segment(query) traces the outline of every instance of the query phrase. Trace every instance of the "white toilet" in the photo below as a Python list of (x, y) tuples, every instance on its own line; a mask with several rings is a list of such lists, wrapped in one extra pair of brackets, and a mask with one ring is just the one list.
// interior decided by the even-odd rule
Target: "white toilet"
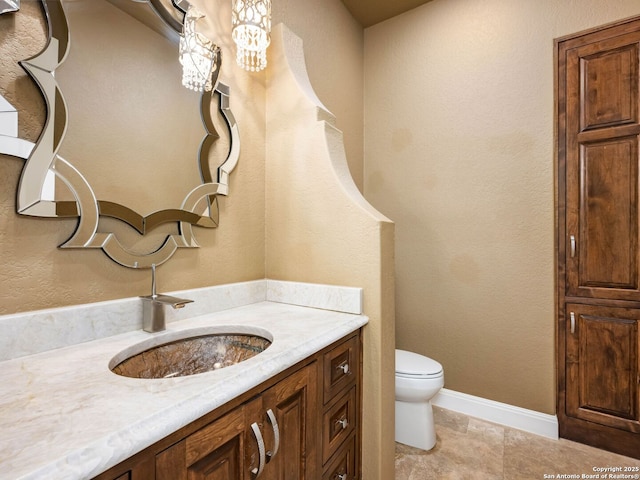
[(416, 353), (403, 350), (396, 349), (395, 354), (396, 361), (395, 372), (395, 440), (400, 443), (426, 450), (432, 449), (435, 445), (436, 439), (431, 400), (444, 385), (444, 374), (442, 365), (434, 360)]

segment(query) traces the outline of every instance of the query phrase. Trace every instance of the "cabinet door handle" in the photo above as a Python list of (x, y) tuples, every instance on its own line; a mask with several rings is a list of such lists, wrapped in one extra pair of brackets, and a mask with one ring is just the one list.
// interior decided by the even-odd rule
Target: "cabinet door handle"
[(570, 330), (571, 334), (574, 334), (575, 332), (575, 327), (576, 323), (575, 314), (574, 312), (570, 312)]
[(251, 472), (256, 479), (261, 474), (264, 468), (265, 464), (265, 446), (263, 438), (258, 425), (255, 421), (251, 426), (257, 443), (259, 455), (259, 463), (258, 467), (252, 469)]
[(342, 370), (342, 373), (345, 374), (345, 375), (350, 373), (350, 368), (348, 362), (345, 361), (336, 367), (337, 370)]
[(574, 235), (570, 235), (570, 254), (571, 258), (574, 258), (576, 253), (576, 239)]
[(274, 438), (274, 446), (272, 451), (267, 451), (267, 456), (269, 457), (267, 461), (270, 461), (277, 453), (279, 448), (280, 438), (279, 427), (275, 415), (271, 409), (268, 409), (266, 413), (273, 430)]
[(348, 422), (347, 418), (344, 418), (336, 421), (336, 425), (340, 425), (343, 430), (347, 428), (348, 424)]
[(347, 475), (346, 473), (342, 473), (340, 474), (336, 474), (334, 478), (334, 479), (339, 480), (347, 480)]

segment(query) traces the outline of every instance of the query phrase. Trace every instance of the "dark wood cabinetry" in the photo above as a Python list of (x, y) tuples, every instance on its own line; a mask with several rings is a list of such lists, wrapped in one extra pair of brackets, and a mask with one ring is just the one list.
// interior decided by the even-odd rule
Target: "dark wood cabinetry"
[(271, 387), (255, 398), (236, 408), (221, 418), (204, 427), (156, 456), (156, 480), (207, 479), (232, 480), (252, 479), (258, 477), (268, 479), (315, 479), (313, 449), (314, 421), (316, 409), (316, 370), (314, 364), (303, 368)]
[(638, 324), (640, 317), (640, 310), (592, 305), (567, 304), (567, 310), (570, 320), (567, 324), (566, 341), (566, 356), (567, 390), (566, 413), (575, 418), (625, 430), (640, 433), (638, 405)]
[(249, 447), (248, 434), (244, 426), (253, 405), (249, 405), (238, 407), (233, 411), (164, 451), (156, 455), (156, 473), (155, 478), (159, 480), (204, 479), (208, 478), (223, 479), (236, 479), (241, 480), (249, 477), (245, 474), (245, 457), (249, 460), (255, 460), (255, 454), (249, 454)]
[(319, 443), (321, 447), (321, 462), (324, 474), (322, 478), (334, 480), (359, 479), (359, 449), (353, 448), (353, 444), (358, 436), (360, 428), (360, 384), (359, 380), (361, 373), (360, 338), (353, 337), (323, 354), (322, 375), (322, 398), (323, 406), (319, 420), (321, 426), (322, 436)]
[(558, 414), (561, 436), (635, 457), (640, 458), (639, 336), (640, 310), (639, 194), (640, 82), (640, 18), (620, 23), (559, 40), (557, 44), (558, 192)]
[(268, 480), (355, 480), (360, 478), (359, 454), (360, 414), (361, 335), (357, 332), (284, 372), (271, 380), (145, 450), (119, 465), (98, 476), (96, 480), (205, 480), (253, 480), (257, 478)]
[[(262, 394), (262, 410), (268, 414), (264, 421), (270, 425), (265, 434), (265, 443), (270, 446), (271, 453), (276, 450), (274, 444), (278, 443), (277, 453), (272, 456), (267, 452), (268, 466), (272, 471), (265, 477), (279, 480), (308, 479), (316, 478), (317, 465), (314, 460), (316, 455), (317, 415), (317, 366), (316, 363), (286, 378)], [(270, 411), (275, 418), (279, 429), (279, 440), (277, 443), (274, 437), (275, 430), (269, 416)]]
[(346, 443), (344, 447), (340, 450), (328, 464), (322, 477), (322, 480), (343, 480), (359, 478), (361, 477), (357, 476), (356, 464), (356, 439), (353, 434)]

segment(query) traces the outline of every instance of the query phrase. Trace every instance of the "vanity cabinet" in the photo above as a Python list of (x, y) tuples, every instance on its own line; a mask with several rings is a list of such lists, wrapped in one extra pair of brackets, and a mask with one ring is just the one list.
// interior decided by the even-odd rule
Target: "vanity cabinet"
[(197, 480), (201, 479), (230, 480), (355, 480), (360, 478), (360, 435), (361, 335), (358, 331), (319, 352), (236, 399), (157, 443), (117, 466), (98, 476), (96, 480)]
[(359, 478), (356, 466), (359, 462), (354, 444), (357, 432), (360, 428), (360, 405), (359, 380), (361, 372), (360, 353), (360, 337), (352, 337), (346, 341), (324, 353), (322, 357), (322, 415), (320, 422), (322, 435), (321, 448), (321, 463), (323, 467), (323, 479), (338, 480), (349, 480)]
[(306, 461), (313, 449), (314, 421), (316, 409), (316, 370), (314, 363), (299, 370), (251, 400), (185, 438), (156, 456), (156, 480), (194, 480), (214, 478), (221, 480), (250, 480), (258, 477), (266, 479), (315, 479), (313, 463)]

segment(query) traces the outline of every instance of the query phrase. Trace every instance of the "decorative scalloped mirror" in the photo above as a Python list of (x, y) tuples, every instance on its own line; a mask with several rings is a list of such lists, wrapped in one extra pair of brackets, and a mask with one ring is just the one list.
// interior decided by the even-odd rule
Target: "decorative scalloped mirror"
[(48, 27), (49, 39), (44, 49), (33, 57), (19, 63), (37, 84), (45, 100), (48, 115), (37, 143), (18, 138), (18, 113), (0, 94), (0, 152), (26, 159), (18, 187), (16, 209), (19, 214), (40, 217), (78, 217), (77, 229), (61, 248), (100, 248), (113, 260), (126, 267), (145, 268), (164, 263), (180, 248), (197, 247), (192, 226), (215, 228), (218, 224), (217, 195), (227, 195), (229, 175), (239, 160), (239, 132), (229, 105), (229, 89), (217, 80), (220, 69), (220, 56), (214, 74), (212, 92), (195, 93), (182, 87), (178, 54), (178, 41), (188, 1), (148, 0), (41, 0)]

